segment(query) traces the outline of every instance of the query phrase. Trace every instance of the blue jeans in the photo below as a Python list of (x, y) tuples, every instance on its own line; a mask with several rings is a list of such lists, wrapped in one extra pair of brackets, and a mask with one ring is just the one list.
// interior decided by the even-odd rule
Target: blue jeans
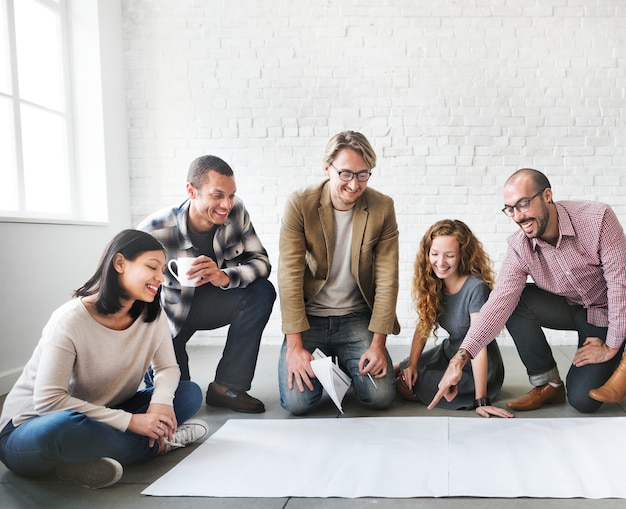
[[(41, 475), (52, 471), (61, 463), (80, 463), (92, 461), (102, 457), (109, 457), (117, 460), (123, 465), (127, 465), (144, 462), (156, 456), (158, 452), (158, 441), (150, 448), (148, 438), (129, 431), (122, 432), (106, 424), (89, 418), (78, 412), (67, 410), (34, 417), (15, 427), (10, 421), (0, 433), (0, 459), (10, 470), (19, 475), (34, 476)], [(194, 415), (202, 404), (202, 391), (195, 382), (181, 381), (175, 394), (174, 409), (179, 425)], [(116, 408), (135, 414), (146, 413), (154, 389), (150, 388), (138, 392), (131, 398)]]
[[(361, 357), (372, 343), (373, 334), (368, 328), (371, 314), (367, 311), (334, 317), (319, 317), (307, 315), (311, 329), (302, 332), (303, 347), (312, 353), (317, 347), (328, 356), (336, 356), (340, 367), (351, 377), (358, 402), (366, 406), (381, 409), (389, 407), (395, 398), (395, 382), (391, 358), (387, 351), (387, 373), (385, 377), (375, 379), (377, 388), (372, 383), (369, 377), (360, 374), (358, 364)], [(323, 390), (321, 383), (316, 379), (311, 379), (314, 387), (312, 391), (305, 386), (301, 393), (295, 383), (293, 389), (289, 390), (286, 360), (286, 341), (284, 341), (281, 349), (278, 368), (278, 374), (281, 405), (284, 409), (295, 415), (305, 414), (315, 407), (321, 399)]]
[[(565, 298), (540, 289), (534, 283), (528, 283), (515, 310), (507, 322), (506, 326), (514, 341), (520, 357), (526, 368), (532, 386), (544, 385), (558, 375), (557, 366), (544, 333), (542, 327), (559, 330), (570, 330), (578, 332), (578, 344), (580, 348), (588, 337), (597, 337), (606, 341), (607, 328), (595, 326), (587, 322), (587, 313), (585, 308), (579, 305), (570, 305)], [(594, 413), (602, 404), (588, 396), (589, 390), (603, 385), (611, 375), (621, 360), (619, 352), (612, 360), (599, 364), (591, 364), (581, 367), (571, 366), (566, 378), (567, 399), (570, 405), (581, 413)]]
[(212, 330), (230, 324), (222, 357), (217, 367), (215, 381), (233, 390), (246, 391), (250, 389), (256, 366), (262, 333), (269, 319), (276, 296), (275, 288), (268, 279), (258, 279), (246, 287), (224, 290), (208, 284), (196, 288), (191, 308), (184, 325), (179, 333), (173, 340), (176, 356), (181, 372), (181, 380), (190, 380), (188, 355), (186, 351), (186, 344), (197, 330)]

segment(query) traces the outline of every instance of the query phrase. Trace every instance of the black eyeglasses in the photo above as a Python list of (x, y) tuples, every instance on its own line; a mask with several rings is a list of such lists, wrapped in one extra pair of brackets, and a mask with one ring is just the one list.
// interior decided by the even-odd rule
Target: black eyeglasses
[(355, 176), (359, 182), (364, 182), (368, 181), (371, 175), (371, 171), (367, 170), (362, 171), (358, 172), (353, 172), (346, 170), (338, 170), (331, 162), (330, 165), (337, 173), (341, 181), (350, 182)]
[(508, 205), (503, 207), (502, 211), (506, 216), (511, 217), (514, 215), (514, 209), (521, 213), (528, 211), (531, 201), (536, 197), (542, 193), (546, 189), (542, 189), (530, 198), (525, 198), (518, 201), (515, 205), (511, 206)]

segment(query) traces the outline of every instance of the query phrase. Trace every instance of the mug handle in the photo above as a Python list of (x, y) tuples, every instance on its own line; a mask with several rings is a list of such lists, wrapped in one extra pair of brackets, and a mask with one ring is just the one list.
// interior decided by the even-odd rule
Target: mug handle
[(182, 284), (182, 283), (177, 273), (177, 271), (175, 272), (172, 268), (172, 264), (175, 263), (176, 263), (176, 259), (171, 259), (168, 263), (167, 265), (170, 272), (175, 278), (178, 282)]

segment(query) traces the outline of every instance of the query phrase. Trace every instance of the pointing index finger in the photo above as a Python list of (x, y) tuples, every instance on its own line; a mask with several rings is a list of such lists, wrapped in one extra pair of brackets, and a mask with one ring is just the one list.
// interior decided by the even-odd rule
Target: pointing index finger
[(440, 388), (427, 408), (430, 410), (436, 407), (436, 406), (444, 395), (444, 393), (450, 388), (446, 387), (442, 387), (444, 388)]

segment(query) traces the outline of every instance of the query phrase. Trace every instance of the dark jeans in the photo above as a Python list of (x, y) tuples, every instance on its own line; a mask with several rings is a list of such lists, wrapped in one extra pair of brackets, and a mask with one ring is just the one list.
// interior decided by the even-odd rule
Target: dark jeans
[(247, 392), (250, 388), (256, 366), (262, 333), (269, 319), (276, 296), (276, 292), (271, 282), (266, 279), (258, 279), (246, 287), (224, 290), (208, 283), (196, 289), (190, 311), (183, 328), (173, 340), (176, 356), (181, 372), (181, 380), (190, 380), (189, 359), (185, 345), (197, 330), (212, 330), (230, 324), (222, 356), (216, 369), (215, 382), (235, 390)]
[[(102, 457), (109, 457), (118, 460), (123, 466), (144, 462), (156, 456), (158, 452), (158, 442), (150, 447), (149, 438), (129, 431), (123, 432), (106, 424), (89, 418), (82, 413), (66, 410), (34, 417), (15, 427), (10, 421), (0, 433), (0, 460), (13, 472), (21, 475), (36, 476), (52, 471), (61, 463), (80, 463), (92, 461)], [(202, 404), (202, 391), (194, 382), (182, 381), (178, 386), (173, 403), (175, 415), (179, 425), (193, 416)], [(149, 406), (153, 391), (152, 387), (138, 392), (128, 400), (115, 407), (134, 414), (145, 413)]]
[[(578, 332), (578, 344), (580, 348), (588, 337), (597, 337), (606, 341), (607, 328), (594, 326), (588, 322), (586, 309), (579, 305), (570, 305), (565, 298), (540, 289), (533, 283), (528, 283), (515, 310), (507, 322), (506, 326), (514, 341), (521, 359), (524, 364), (533, 385), (541, 385), (548, 382), (558, 373), (552, 351), (541, 327), (559, 330), (574, 330)], [(567, 395), (570, 405), (580, 412), (589, 413), (596, 411), (602, 404), (588, 396), (588, 390), (602, 386), (611, 375), (619, 363), (621, 356), (619, 352), (614, 358), (601, 364), (591, 364), (581, 367), (571, 366), (567, 375), (566, 382)]]

